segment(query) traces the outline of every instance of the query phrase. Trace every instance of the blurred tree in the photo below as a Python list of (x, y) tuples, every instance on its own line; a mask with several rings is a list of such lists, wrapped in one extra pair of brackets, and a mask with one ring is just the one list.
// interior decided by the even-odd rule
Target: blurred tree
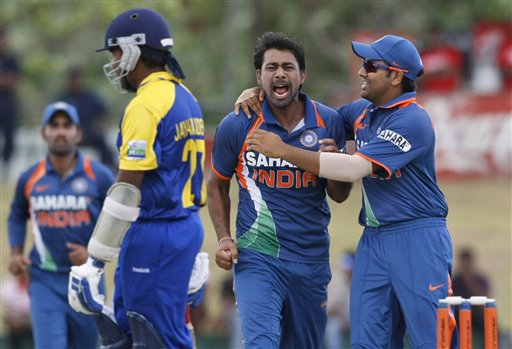
[(237, 95), (242, 89), (255, 84), (255, 76), (252, 64), (252, 51), (257, 37), (265, 31), (281, 31), (296, 34), (304, 43), (307, 51), (309, 76), (306, 91), (316, 98), (327, 103), (327, 98), (333, 89), (342, 89), (350, 73), (348, 62), (351, 56), (350, 45), (351, 32), (358, 30), (406, 32), (420, 41), (427, 35), (429, 25), (434, 21), (448, 30), (468, 31), (475, 22), (481, 20), (512, 20), (510, 1), (496, 0), (484, 1), (462, 1), (454, 0), (422, 2), (360, 0), (356, 1), (307, 0), (259, 1), (255, 0), (237, 1), (137, 1), (131, 2), (115, 1), (101, 2), (67, 1), (22, 2), (10, 0), (1, 0), (0, 5), (0, 25), (10, 27), (13, 48), (22, 55), (24, 64), (20, 89), (23, 97), (24, 123), (38, 125), (40, 108), (61, 89), (65, 72), (72, 65), (83, 66), (92, 84), (109, 103), (114, 117), (111, 122), (115, 123), (128, 99), (111, 88), (103, 78), (102, 65), (108, 60), (107, 56), (93, 52), (102, 45), (104, 32), (110, 20), (120, 12), (131, 7), (151, 7), (162, 13), (170, 22), (175, 41), (174, 52), (187, 74), (186, 84), (195, 92), (203, 107), (207, 124), (212, 128), (230, 110)]

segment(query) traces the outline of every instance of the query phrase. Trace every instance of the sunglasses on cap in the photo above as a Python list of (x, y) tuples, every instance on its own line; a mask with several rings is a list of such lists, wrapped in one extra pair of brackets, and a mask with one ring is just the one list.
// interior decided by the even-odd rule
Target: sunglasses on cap
[(406, 73), (408, 72), (408, 70), (397, 68), (390, 66), (377, 63), (375, 61), (367, 60), (365, 58), (362, 65), (366, 72), (369, 73), (375, 73), (378, 69), (389, 70), (400, 71)]

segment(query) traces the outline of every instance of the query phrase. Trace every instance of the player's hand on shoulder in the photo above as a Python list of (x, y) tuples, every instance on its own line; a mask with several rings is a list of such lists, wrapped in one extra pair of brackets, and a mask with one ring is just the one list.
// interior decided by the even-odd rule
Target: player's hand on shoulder
[(261, 88), (257, 87), (253, 87), (243, 91), (235, 103), (235, 114), (239, 115), (241, 108), (248, 119), (252, 118), (250, 111), (251, 110), (257, 114), (261, 113), (261, 108), (262, 102), (265, 96), (264, 92)]
[(224, 238), (219, 241), (218, 248), (216, 252), (216, 264), (221, 268), (227, 270), (231, 270), (234, 264), (238, 263), (238, 251), (237, 246), (235, 240), (228, 238)]
[(99, 292), (99, 285), (103, 272), (103, 263), (96, 261), (91, 258), (88, 258), (87, 262), (79, 266), (72, 266), (70, 272), (68, 288), (68, 301), (70, 305), (75, 311), (87, 314), (101, 313), (105, 304), (105, 296)]

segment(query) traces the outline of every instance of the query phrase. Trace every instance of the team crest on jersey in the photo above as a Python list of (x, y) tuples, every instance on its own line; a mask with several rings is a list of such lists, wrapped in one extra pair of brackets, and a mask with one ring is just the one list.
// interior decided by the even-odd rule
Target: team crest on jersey
[(386, 129), (381, 131), (378, 136), (380, 138), (389, 141), (395, 145), (399, 148), (404, 152), (408, 152), (411, 148), (411, 144), (404, 137), (397, 133), (393, 131), (389, 130)]
[(146, 158), (146, 154), (147, 142), (142, 140), (136, 140), (128, 142), (127, 157), (128, 160), (139, 160), (144, 159)]
[(83, 178), (77, 178), (71, 182), (71, 186), (72, 190), (76, 193), (84, 193), (87, 189), (88, 185), (86, 180)]
[(318, 137), (316, 133), (315, 132), (310, 130), (307, 130), (301, 134), (300, 139), (301, 144), (305, 146), (306, 147), (312, 147), (316, 145), (318, 141)]

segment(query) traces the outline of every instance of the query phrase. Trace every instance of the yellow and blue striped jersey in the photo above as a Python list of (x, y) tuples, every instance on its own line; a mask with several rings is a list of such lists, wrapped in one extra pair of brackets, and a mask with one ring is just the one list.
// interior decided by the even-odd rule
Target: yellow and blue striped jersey
[(196, 211), (206, 203), (206, 188), (204, 180), (204, 163), (205, 155), (204, 124), (202, 111), (196, 99), (177, 77), (167, 72), (163, 71), (151, 74), (144, 79), (137, 91), (136, 97), (129, 103), (120, 122), (117, 143), (120, 153), (119, 169), (130, 171), (146, 171), (141, 189), (141, 212), (138, 219), (144, 220), (151, 219), (173, 220), (187, 217), (192, 211)]

